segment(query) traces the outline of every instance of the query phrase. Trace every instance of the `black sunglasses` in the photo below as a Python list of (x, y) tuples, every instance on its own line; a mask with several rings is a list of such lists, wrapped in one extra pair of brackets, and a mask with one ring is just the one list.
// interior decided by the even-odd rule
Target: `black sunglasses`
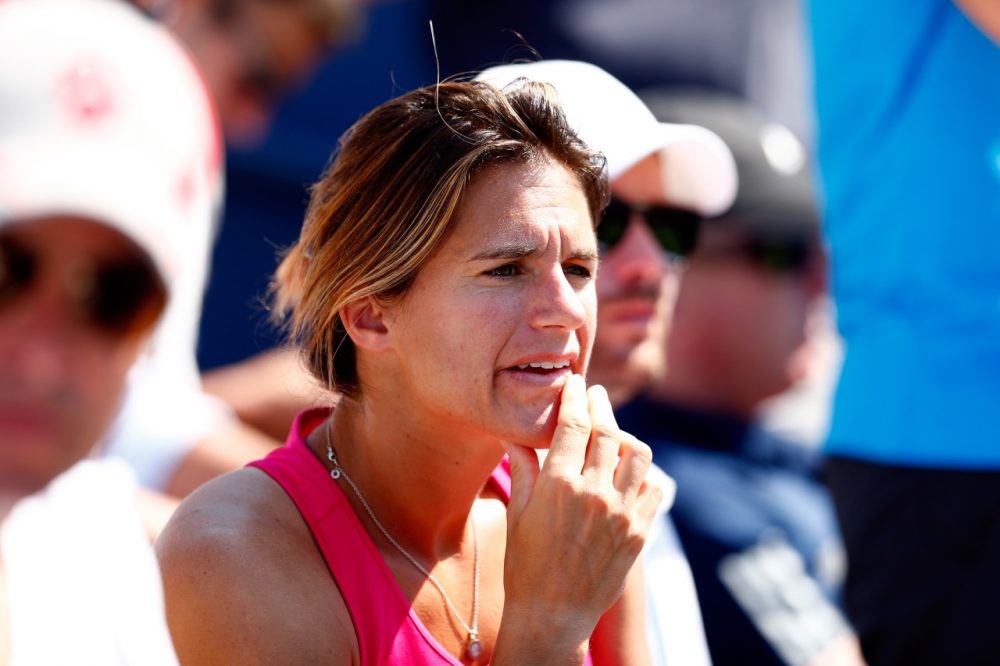
[[(77, 282), (67, 291), (77, 319), (97, 332), (117, 337), (149, 328), (156, 321), (166, 302), (166, 291), (151, 262), (142, 257), (136, 257), (86, 264), (87, 268), (77, 276)], [(40, 276), (44, 262), (37, 252), (8, 235), (0, 234), (0, 309), (8, 306), (30, 293), (32, 286)]]
[(739, 243), (723, 247), (709, 248), (700, 248), (695, 258), (704, 257), (708, 259), (731, 258), (741, 258), (758, 267), (777, 274), (790, 274), (803, 271), (811, 264), (815, 256), (813, 244), (805, 238), (787, 238), (758, 236), (748, 238)]
[(287, 86), (272, 64), (268, 62), (261, 61), (245, 65), (245, 70), (239, 79), (239, 85), (242, 91), (261, 103), (268, 104), (275, 104), (286, 91)]
[(633, 214), (643, 217), (664, 251), (673, 256), (680, 257), (688, 257), (695, 247), (702, 216), (690, 210), (663, 206), (633, 206), (619, 199), (613, 197), (604, 212), (596, 231), (601, 250), (605, 251), (615, 246), (624, 236)]

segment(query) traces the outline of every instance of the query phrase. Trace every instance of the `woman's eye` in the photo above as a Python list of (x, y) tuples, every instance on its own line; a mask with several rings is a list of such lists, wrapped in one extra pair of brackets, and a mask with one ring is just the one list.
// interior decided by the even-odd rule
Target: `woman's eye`
[(497, 278), (511, 278), (516, 276), (520, 272), (517, 266), (513, 264), (506, 264), (492, 269), (485, 272), (485, 275)]
[(592, 277), (593, 272), (589, 267), (575, 264), (567, 266), (564, 270), (565, 274), (577, 277), (588, 278)]

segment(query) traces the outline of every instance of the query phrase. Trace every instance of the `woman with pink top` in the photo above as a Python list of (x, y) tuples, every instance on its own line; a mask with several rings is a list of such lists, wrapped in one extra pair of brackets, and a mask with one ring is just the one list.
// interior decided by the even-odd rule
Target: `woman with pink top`
[[(641, 578), (635, 563), (662, 492), (644, 481), (651, 455), (648, 447), (617, 428), (605, 390), (583, 382), (595, 332), (597, 249), (593, 228), (608, 195), (602, 160), (570, 132), (549, 85), (519, 81), (501, 91), (486, 83), (447, 83), (414, 91), (373, 110), (344, 135), (337, 158), (314, 189), (301, 237), (282, 262), (275, 280), (276, 301), (312, 373), (342, 397), (336, 407), (307, 411), (296, 420), (285, 447), (249, 467), (211, 482), (184, 502), (157, 544), (165, 582), (168, 618), (179, 656), (184, 664), (645, 664)], [(535, 450), (550, 450), (541, 466)]]

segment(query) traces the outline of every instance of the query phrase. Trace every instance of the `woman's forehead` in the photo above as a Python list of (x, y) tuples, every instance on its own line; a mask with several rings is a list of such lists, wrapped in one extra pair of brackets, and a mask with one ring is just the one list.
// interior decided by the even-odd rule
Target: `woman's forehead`
[(565, 235), (590, 237), (591, 222), (589, 207), (584, 190), (578, 178), (565, 166), (548, 158), (526, 163), (511, 163), (491, 166), (477, 174), (469, 185), (456, 214), (451, 236), (460, 244), (469, 243), (478, 245), (484, 242), (523, 243), (537, 243), (540, 236), (548, 235), (558, 230)]

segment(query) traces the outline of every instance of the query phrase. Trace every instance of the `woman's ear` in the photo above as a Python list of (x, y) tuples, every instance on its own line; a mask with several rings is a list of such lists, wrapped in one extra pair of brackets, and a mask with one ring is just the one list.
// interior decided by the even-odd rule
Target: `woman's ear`
[(357, 348), (369, 351), (375, 352), (387, 350), (389, 346), (388, 328), (386, 324), (386, 308), (372, 296), (368, 296), (351, 303), (341, 311), (341, 320), (348, 335)]

